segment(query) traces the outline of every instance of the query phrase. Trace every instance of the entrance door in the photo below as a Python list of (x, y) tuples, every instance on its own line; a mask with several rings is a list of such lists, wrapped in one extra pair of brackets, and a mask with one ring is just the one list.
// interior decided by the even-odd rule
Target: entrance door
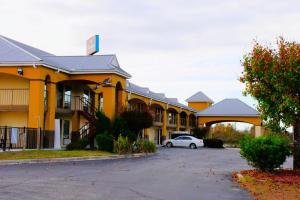
[(63, 145), (66, 145), (70, 143), (70, 120), (63, 120)]
[(161, 139), (162, 133), (162, 129), (159, 128), (155, 130), (155, 141), (157, 145), (161, 145)]
[(56, 149), (60, 149), (61, 147), (61, 123), (60, 121), (62, 120), (58, 119), (55, 119), (55, 131), (54, 144), (54, 148)]

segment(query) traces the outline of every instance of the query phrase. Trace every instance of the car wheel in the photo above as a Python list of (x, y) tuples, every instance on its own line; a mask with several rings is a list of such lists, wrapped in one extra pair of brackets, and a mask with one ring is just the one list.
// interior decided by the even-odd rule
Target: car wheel
[(169, 142), (165, 145), (169, 148), (171, 148), (173, 146), (171, 142)]
[(198, 147), (193, 143), (191, 143), (190, 146), (191, 149), (196, 149)]

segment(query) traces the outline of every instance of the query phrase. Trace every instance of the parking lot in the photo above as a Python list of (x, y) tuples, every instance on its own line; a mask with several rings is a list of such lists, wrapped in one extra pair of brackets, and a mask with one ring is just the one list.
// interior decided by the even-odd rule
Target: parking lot
[[(200, 148), (195, 150), (180, 148), (160, 148), (156, 155), (147, 157), (115, 160), (99, 161), (89, 161), (66, 163), (38, 164), (26, 164), (0, 167), (0, 199), (53, 199), (57, 200), (62, 199), (120, 199), (124, 200), (143, 199), (153, 199), (157, 200), (168, 199), (176, 199), (180, 200), (187, 199), (191, 200), (196, 199), (231, 199), (251, 199), (247, 192), (240, 189), (231, 182), (231, 171), (245, 169), (249, 168), (247, 164), (239, 155), (239, 149), (212, 149)], [(292, 165), (290, 161), (285, 166)]]

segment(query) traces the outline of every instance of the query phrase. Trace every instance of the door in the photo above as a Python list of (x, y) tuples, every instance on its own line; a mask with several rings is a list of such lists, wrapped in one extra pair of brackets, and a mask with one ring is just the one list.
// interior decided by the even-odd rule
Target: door
[(177, 137), (174, 139), (173, 145), (175, 146), (179, 146), (179, 147), (183, 146), (183, 137), (181, 136)]
[(183, 136), (182, 139), (183, 137), (182, 144), (184, 147), (189, 147), (190, 143), (191, 145), (192, 139), (189, 137)]
[(63, 145), (66, 145), (70, 143), (71, 142), (70, 137), (70, 120), (63, 120)]
[(161, 141), (162, 129), (156, 129), (155, 134), (155, 141), (157, 145), (160, 145), (161, 143)]
[(60, 121), (62, 120), (58, 119), (55, 119), (55, 131), (54, 144), (54, 148), (57, 149), (61, 149), (61, 123)]

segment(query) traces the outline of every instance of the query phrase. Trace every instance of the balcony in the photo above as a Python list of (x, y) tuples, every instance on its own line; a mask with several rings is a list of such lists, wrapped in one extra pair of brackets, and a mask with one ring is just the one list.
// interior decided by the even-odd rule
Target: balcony
[(178, 127), (177, 126), (177, 118), (169, 118), (167, 125), (167, 127), (174, 128)]
[(180, 126), (181, 128), (185, 128), (186, 126), (186, 118), (181, 118), (180, 121)]
[(153, 125), (156, 126), (162, 126), (163, 125), (163, 121), (162, 114), (160, 113), (155, 113), (153, 119)]
[(93, 105), (91, 105), (90, 101), (86, 98), (78, 96), (64, 95), (62, 96), (58, 96), (57, 101), (57, 108), (56, 112), (62, 114), (69, 114), (75, 111), (85, 111), (89, 112), (93, 109), (94, 109)]
[(29, 90), (27, 89), (0, 89), (0, 111), (26, 111), (28, 110), (29, 100)]

